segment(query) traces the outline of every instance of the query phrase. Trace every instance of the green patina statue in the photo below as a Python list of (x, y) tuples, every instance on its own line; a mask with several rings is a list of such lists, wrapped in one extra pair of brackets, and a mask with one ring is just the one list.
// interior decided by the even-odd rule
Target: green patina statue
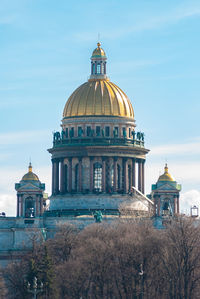
[(94, 214), (94, 216), (96, 223), (101, 223), (102, 221), (102, 212), (100, 211), (95, 211)]

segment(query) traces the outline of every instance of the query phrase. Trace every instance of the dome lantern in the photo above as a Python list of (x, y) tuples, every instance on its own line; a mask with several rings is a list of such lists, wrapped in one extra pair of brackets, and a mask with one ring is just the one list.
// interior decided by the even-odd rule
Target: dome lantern
[(168, 169), (167, 163), (166, 162), (164, 170), (164, 174), (159, 177), (158, 182), (165, 181), (174, 181), (173, 177), (169, 174)]
[(32, 165), (30, 161), (28, 168), (28, 173), (27, 173), (22, 177), (22, 181), (39, 181), (39, 180), (38, 176), (34, 173), (32, 171)]
[(99, 41), (97, 44), (97, 48), (95, 49), (94, 50), (91, 57), (91, 74), (90, 79), (105, 79), (107, 78), (106, 73), (106, 62), (107, 58), (105, 52), (101, 47), (101, 43)]

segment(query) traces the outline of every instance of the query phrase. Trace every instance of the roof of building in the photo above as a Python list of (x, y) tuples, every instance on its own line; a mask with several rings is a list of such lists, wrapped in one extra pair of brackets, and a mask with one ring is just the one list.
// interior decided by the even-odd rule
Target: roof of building
[(175, 181), (173, 177), (169, 174), (168, 169), (168, 168), (167, 164), (165, 164), (164, 173), (165, 174), (163, 174), (159, 177), (158, 182), (163, 181)]
[(22, 181), (39, 181), (39, 180), (38, 176), (34, 173), (32, 171), (32, 166), (30, 162), (29, 164), (28, 171), (29, 169), (28, 173), (27, 173), (22, 177)]
[(97, 80), (93, 79), (83, 84), (75, 90), (69, 98), (64, 108), (63, 117), (80, 116), (89, 116), (93, 115), (98, 116), (114, 116), (129, 117), (134, 118), (134, 112), (130, 101), (127, 96), (118, 86), (111, 82), (107, 79), (101, 80)]
[[(99, 74), (91, 75), (90, 79), (86, 82), (77, 88), (71, 95), (66, 103), (63, 113), (63, 117), (88, 116), (116, 116), (123, 117), (134, 118), (134, 113), (132, 105), (129, 99), (125, 93), (115, 84), (110, 81), (105, 72)], [(105, 51), (100, 47), (100, 43), (97, 43), (98, 47), (94, 50), (91, 59), (93, 60), (95, 56), (104, 57), (106, 61)]]
[(103, 57), (101, 58), (106, 58), (106, 56), (105, 52), (101, 47), (101, 43), (98, 42), (97, 44), (97, 48), (95, 48), (92, 54), (92, 57), (90, 58), (98, 58)]

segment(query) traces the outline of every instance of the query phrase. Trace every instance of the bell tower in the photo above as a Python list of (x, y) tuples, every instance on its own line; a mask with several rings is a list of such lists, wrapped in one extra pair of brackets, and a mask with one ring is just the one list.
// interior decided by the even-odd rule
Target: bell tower
[(179, 202), (179, 194), (181, 190), (181, 185), (177, 183), (169, 173), (167, 164), (166, 163), (164, 170), (164, 174), (161, 175), (158, 179), (157, 183), (153, 185), (152, 186), (152, 191), (151, 196), (154, 202), (154, 216), (157, 217), (162, 217), (178, 215), (180, 213)]
[(15, 184), (15, 189), (17, 192), (17, 217), (32, 218), (41, 216), (43, 213), (43, 208), (44, 202), (43, 193), (45, 189), (45, 184), (42, 184), (36, 174), (32, 172), (32, 166), (30, 162), (28, 169), (28, 172), (23, 176), (21, 181), (20, 182), (20, 183)]

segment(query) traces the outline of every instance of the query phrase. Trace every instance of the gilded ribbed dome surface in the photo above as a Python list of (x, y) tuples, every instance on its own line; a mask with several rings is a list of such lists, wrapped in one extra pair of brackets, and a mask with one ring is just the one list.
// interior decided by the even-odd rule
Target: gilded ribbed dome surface
[(22, 177), (22, 181), (39, 181), (39, 179), (37, 175), (32, 172), (32, 166), (30, 162), (29, 166), (29, 170), (28, 173), (27, 173)]
[(165, 167), (165, 171), (164, 174), (159, 177), (158, 181), (175, 181), (171, 175), (170, 175), (168, 171), (168, 167), (166, 163)]
[(107, 79), (103, 80), (90, 80), (79, 87), (75, 90), (69, 98), (64, 108), (63, 117), (88, 116), (98, 115), (99, 116), (116, 116), (134, 118), (134, 112), (130, 101), (127, 96), (118, 86), (111, 82)]

